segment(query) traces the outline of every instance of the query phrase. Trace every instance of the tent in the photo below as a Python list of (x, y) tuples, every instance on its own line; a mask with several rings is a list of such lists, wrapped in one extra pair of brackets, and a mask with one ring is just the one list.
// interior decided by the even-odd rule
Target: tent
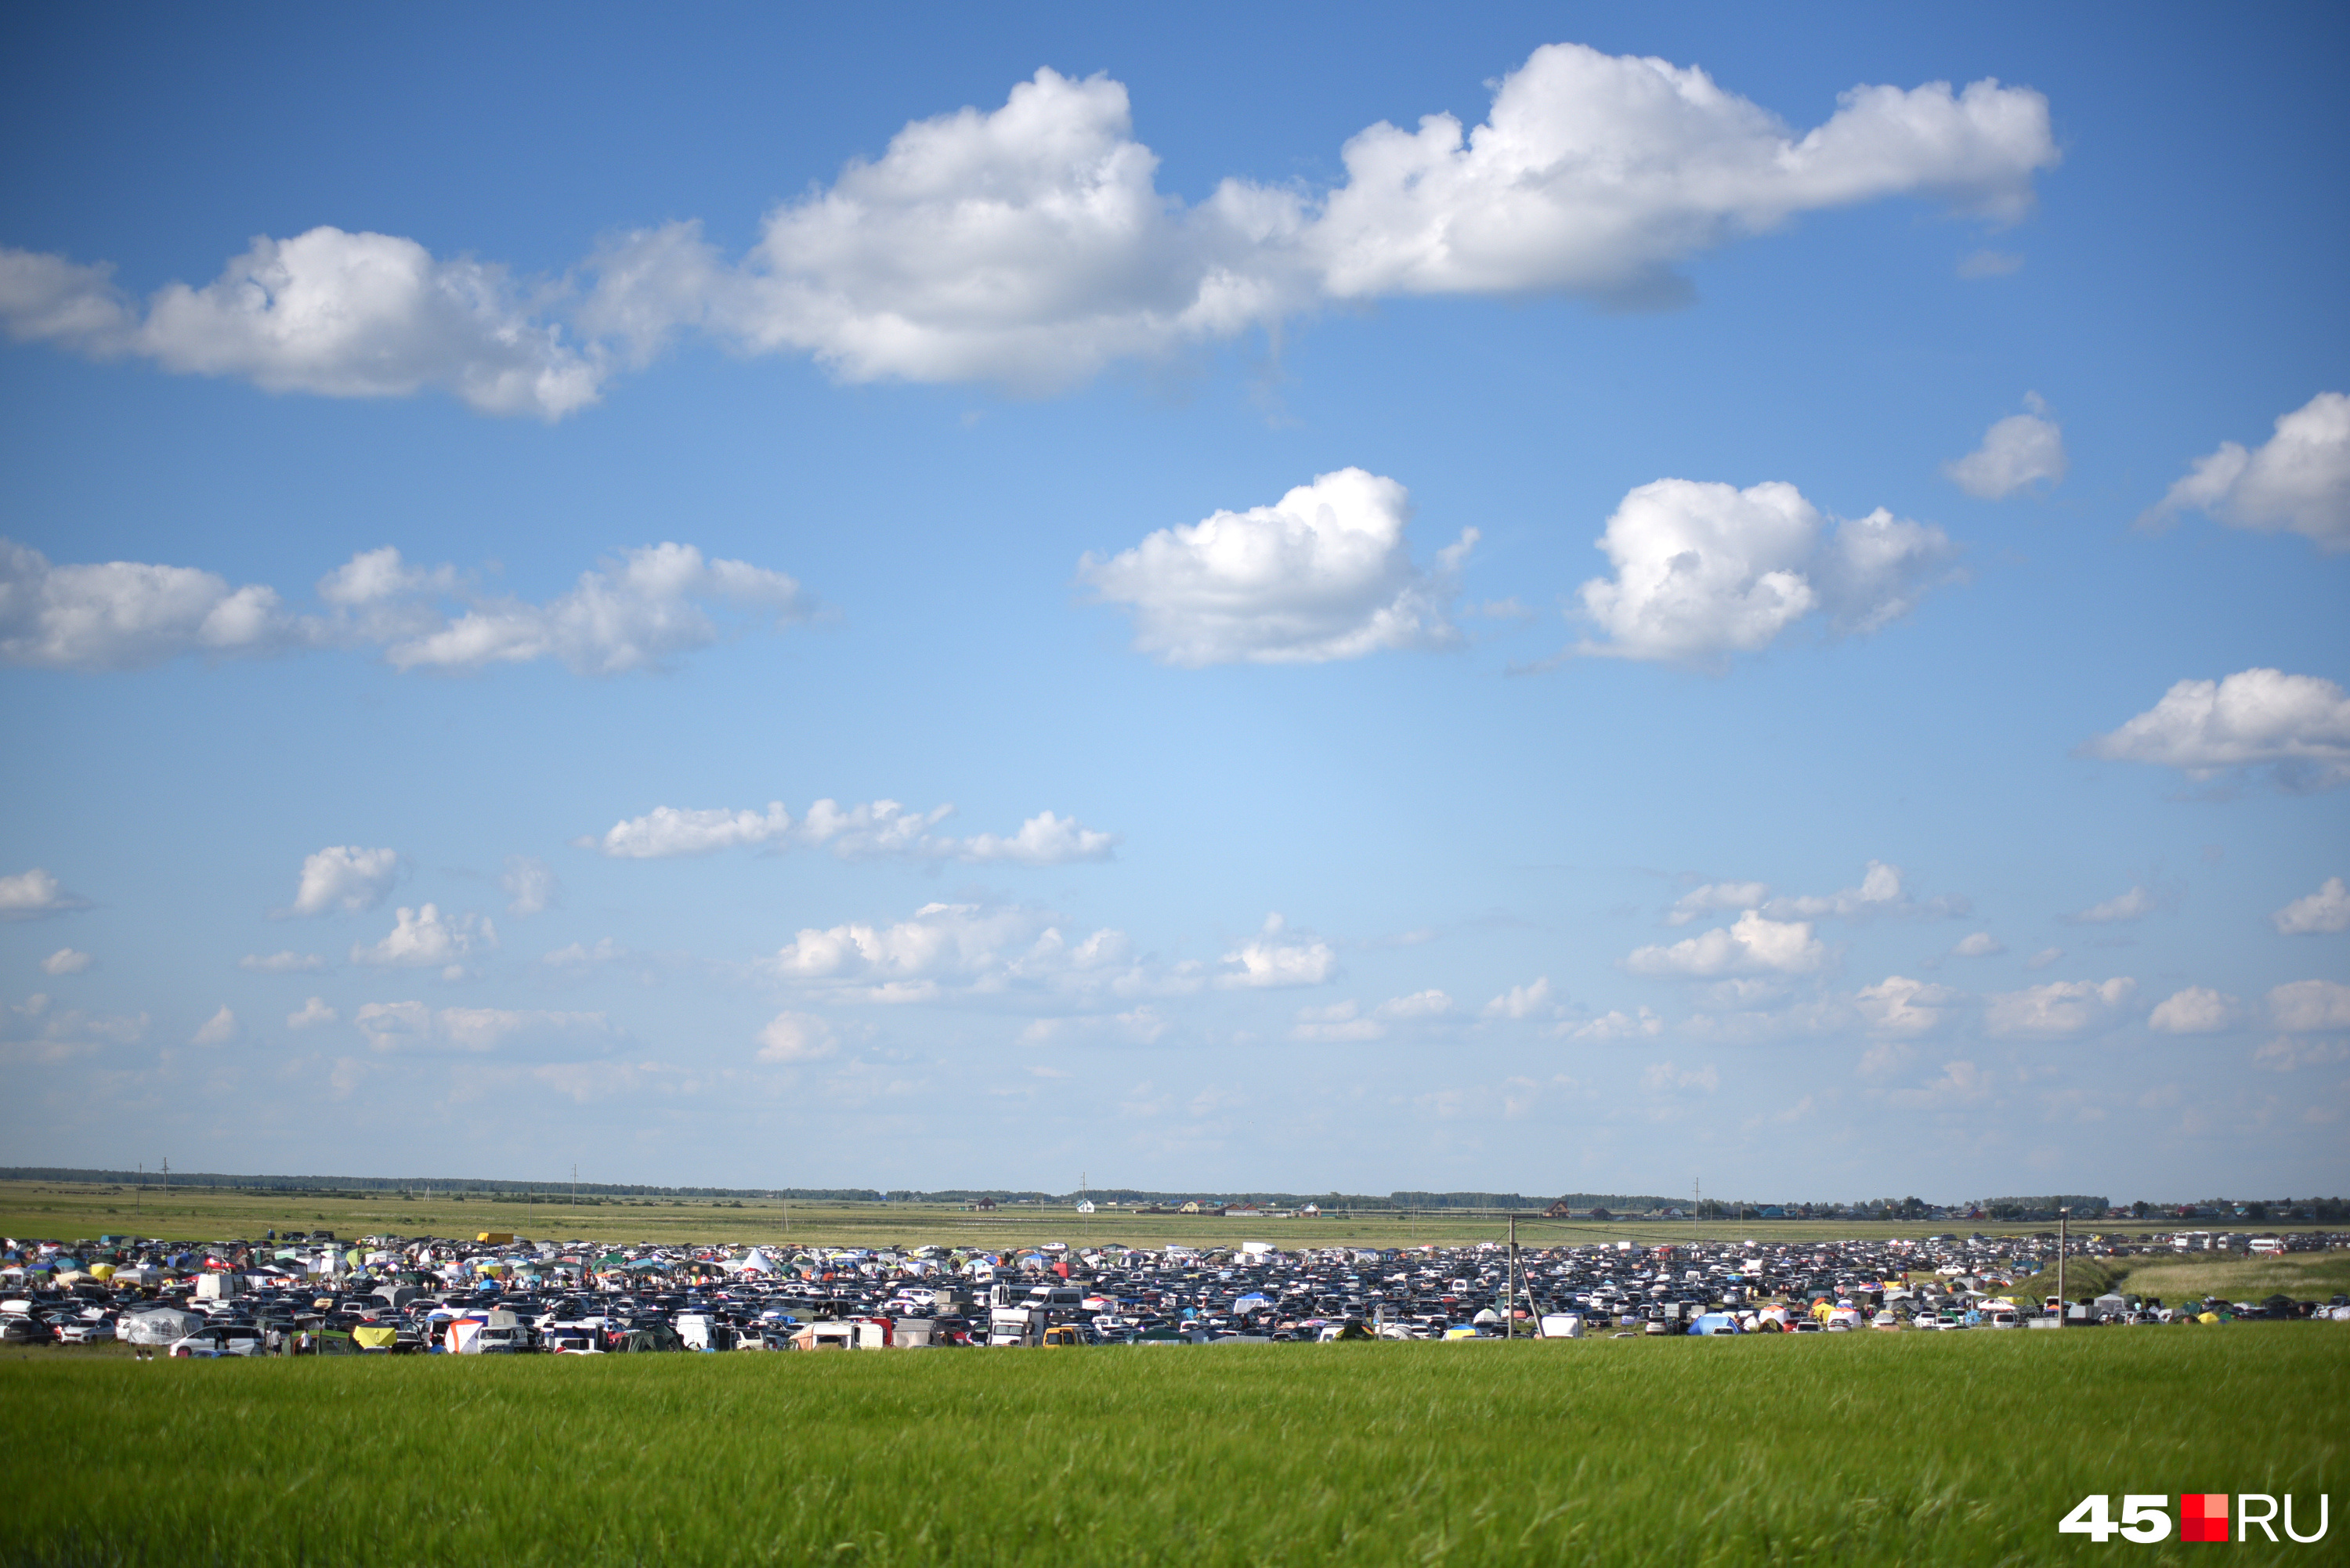
[(172, 1308), (158, 1307), (122, 1314), (119, 1324), (119, 1336), (126, 1343), (136, 1345), (168, 1345), (184, 1337), (203, 1322), (197, 1316)]
[(396, 1338), (396, 1331), (392, 1326), (375, 1324), (359, 1324), (350, 1330), (350, 1339), (363, 1352), (390, 1352)]

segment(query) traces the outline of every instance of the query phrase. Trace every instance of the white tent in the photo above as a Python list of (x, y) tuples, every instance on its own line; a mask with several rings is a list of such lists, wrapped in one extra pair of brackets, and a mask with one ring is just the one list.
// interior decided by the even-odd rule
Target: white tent
[(167, 1345), (184, 1337), (201, 1324), (203, 1320), (194, 1315), (170, 1307), (154, 1307), (123, 1314), (120, 1321), (120, 1337), (130, 1345)]

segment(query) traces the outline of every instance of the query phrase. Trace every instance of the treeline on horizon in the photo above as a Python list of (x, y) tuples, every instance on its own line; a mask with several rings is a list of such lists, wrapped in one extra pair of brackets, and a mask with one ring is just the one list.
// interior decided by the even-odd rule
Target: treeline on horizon
[[(1089, 1188), (1072, 1192), (993, 1189), (910, 1189), (701, 1187), (483, 1179), (243, 1175), (206, 1172), (129, 1171), (36, 1167), (0, 1167), (0, 1179), (359, 1198), (378, 1194), (458, 1198), (513, 1196), (701, 1199), (759, 1199), (827, 1203), (974, 1203), (1064, 1205), (1087, 1199), (1105, 1204), (1179, 1208), (1186, 1202), (1295, 1209), (1312, 1202), (1326, 1210), (1465, 1210), (1539, 1212), (1561, 1202), (1573, 1210), (1629, 1216), (1673, 1208), (1687, 1212), (1687, 1199), (1652, 1195), (1573, 1193), (1545, 1198), (1513, 1193), (1399, 1190), (1387, 1194), (1207, 1191), (1166, 1192), (1118, 1188)], [(2104, 1218), (2114, 1205), (2103, 1195), (2045, 1195), (1982, 1199), (1930, 1206), (1914, 1197), (1842, 1202), (1756, 1202), (1706, 1198), (1696, 1209), (1700, 1219), (1808, 1218), (1921, 1219), (1973, 1210), (1991, 1220), (2054, 1219), (2062, 1208), (2085, 1220)], [(2185, 1203), (2137, 1201), (2126, 1207), (2137, 1218), (2166, 1217), (2189, 1210), (2226, 1216), (2241, 1207), (2251, 1220), (2302, 1218), (2330, 1221), (2350, 1217), (2350, 1205), (2341, 1197), (2253, 1199), (2209, 1198)]]

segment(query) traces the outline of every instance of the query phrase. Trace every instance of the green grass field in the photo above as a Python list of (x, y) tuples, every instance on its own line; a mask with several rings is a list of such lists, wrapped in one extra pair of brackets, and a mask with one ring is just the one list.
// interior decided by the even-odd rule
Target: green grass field
[[(2124, 1556), (2141, 1564), (2186, 1559), (2184, 1546), (2094, 1545), (2054, 1528), (2084, 1493), (2215, 1490), (2314, 1494), (2339, 1488), (2350, 1396), (2350, 1324), (2246, 1324), (2094, 1332), (844, 1355), (161, 1363), (41, 1352), (0, 1362), (0, 1392), (16, 1418), (0, 1562), (33, 1565), (731, 1563), (1366, 1564), (1483, 1563), (2003, 1564)], [(2334, 1544), (2274, 1555), (2320, 1562)]]
[[(747, 1242), (860, 1246), (938, 1244), (994, 1248), (1055, 1241), (1087, 1244), (1231, 1246), (1243, 1240), (1267, 1240), (1283, 1246), (1455, 1244), (1503, 1239), (1508, 1227), (1501, 1218), (1434, 1212), (1274, 1220), (1100, 1212), (1087, 1217), (1066, 1208), (1011, 1208), (985, 1214), (943, 1205), (678, 1201), (605, 1199), (572, 1206), (556, 1194), (539, 1203), (371, 1194), (360, 1197), (126, 1188), (60, 1183), (0, 1182), (0, 1234), (69, 1240), (117, 1233), (200, 1240), (260, 1237), (265, 1230), (327, 1229), (344, 1238), (369, 1233), (457, 1236), (503, 1231), (539, 1239), (669, 1243)], [(1960, 1221), (1766, 1220), (1558, 1222), (1528, 1216), (1520, 1219), (1520, 1241), (1529, 1246), (1753, 1238), (1788, 1243), (1863, 1237), (2033, 1233), (2052, 1227)], [(2110, 1222), (2077, 1228), (2133, 1236), (2176, 1226), (2174, 1221)]]

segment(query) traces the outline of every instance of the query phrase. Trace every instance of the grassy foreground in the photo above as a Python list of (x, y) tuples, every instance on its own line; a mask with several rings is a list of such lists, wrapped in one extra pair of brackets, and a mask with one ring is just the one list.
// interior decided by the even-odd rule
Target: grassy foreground
[(2181, 1561), (2182, 1545), (2095, 1547), (2054, 1527), (2085, 1492), (2207, 1490), (2314, 1494), (2339, 1488), (2350, 1396), (2350, 1326), (2249, 1324), (2226, 1329), (1149, 1349), (966, 1354), (169, 1363), (39, 1357), (0, 1363), (0, 1387), (23, 1435), (0, 1521), (0, 1561), (12, 1564), (590, 1564), (646, 1563), (2007, 1563), (2126, 1554), (2134, 1563)]

